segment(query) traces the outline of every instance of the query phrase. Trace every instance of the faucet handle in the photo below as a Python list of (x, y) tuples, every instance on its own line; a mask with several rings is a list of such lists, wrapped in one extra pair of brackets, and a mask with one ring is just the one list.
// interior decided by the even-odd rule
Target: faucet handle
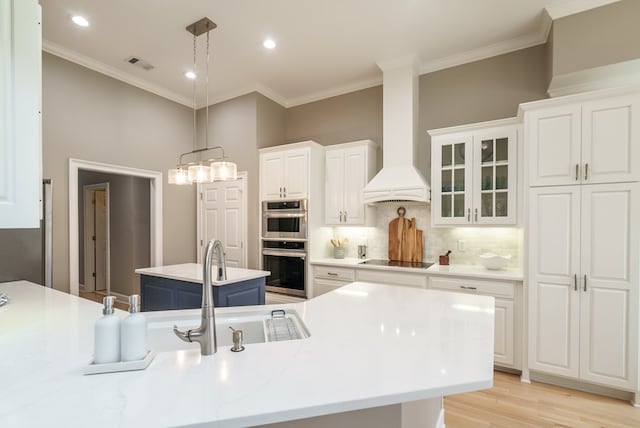
[(192, 342), (190, 336), (191, 330), (187, 330), (186, 332), (179, 331), (176, 324), (173, 327), (173, 331), (175, 334), (177, 336), (182, 340), (186, 342)]

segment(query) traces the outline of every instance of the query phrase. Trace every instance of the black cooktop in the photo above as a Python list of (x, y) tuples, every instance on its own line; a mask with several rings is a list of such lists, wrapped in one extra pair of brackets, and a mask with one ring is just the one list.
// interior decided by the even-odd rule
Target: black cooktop
[(398, 261), (379, 259), (371, 259), (358, 263), (360, 264), (364, 264), (384, 266), (388, 266), (408, 268), (421, 268), (425, 269), (433, 265), (435, 263), (414, 262)]

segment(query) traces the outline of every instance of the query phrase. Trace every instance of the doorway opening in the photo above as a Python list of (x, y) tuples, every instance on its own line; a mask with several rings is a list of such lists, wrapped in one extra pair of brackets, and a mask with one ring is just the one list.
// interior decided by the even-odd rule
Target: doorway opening
[[(87, 282), (84, 266), (84, 260), (85, 251), (84, 246), (85, 238), (80, 239), (85, 227), (84, 220), (84, 186), (80, 185), (79, 178), (83, 173), (104, 174), (112, 175), (118, 180), (127, 182), (128, 199), (124, 198), (124, 206), (117, 209), (114, 206), (117, 202), (114, 184), (109, 185), (109, 196), (105, 196), (109, 205), (109, 248), (108, 255), (109, 267), (117, 265), (123, 267), (123, 263), (119, 258), (124, 255), (146, 254), (145, 264), (149, 266), (158, 266), (162, 264), (162, 173), (134, 168), (75, 159), (71, 158), (69, 162), (69, 270), (70, 294), (79, 296), (81, 282)], [(131, 290), (140, 284), (124, 281), (114, 277), (115, 272), (110, 269), (107, 275), (107, 291), (121, 300), (126, 298), (127, 292), (117, 292), (115, 283), (129, 285)], [(123, 246), (127, 251), (115, 251), (115, 236), (128, 236), (138, 232), (141, 237), (128, 246)], [(115, 233), (114, 226), (122, 228), (123, 224), (112, 217), (116, 212), (125, 214), (125, 218), (134, 220), (125, 230)], [(131, 215), (128, 209), (136, 204), (143, 204), (145, 209), (139, 209), (140, 216)], [(102, 179), (84, 184), (99, 184), (110, 180)], [(143, 188), (146, 190), (145, 197), (140, 197), (142, 192), (134, 190)], [(133, 274), (133, 266), (123, 268), (127, 272)], [(141, 217), (146, 216), (146, 220), (140, 221)], [(112, 258), (117, 255), (118, 261)], [(125, 253), (130, 250), (135, 253)]]

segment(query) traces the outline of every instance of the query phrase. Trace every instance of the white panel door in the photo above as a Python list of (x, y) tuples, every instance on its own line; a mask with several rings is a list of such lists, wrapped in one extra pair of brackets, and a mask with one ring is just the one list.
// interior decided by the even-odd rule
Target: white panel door
[(40, 6), (37, 0), (0, 0), (0, 228), (40, 228), (41, 160), (41, 120), (40, 116), (41, 94), (41, 41)]
[(525, 144), (529, 149), (529, 186), (565, 185), (574, 184), (580, 181), (581, 171), (581, 105), (569, 105), (558, 107), (533, 111), (526, 114), (525, 122), (527, 126), (527, 140)]
[(638, 205), (638, 194), (640, 183), (582, 186), (582, 276), (580, 286), (582, 295), (581, 308), (581, 378), (587, 380), (629, 390), (635, 390), (637, 374), (638, 322), (638, 243), (640, 239), (638, 224), (640, 213)]
[(265, 153), (261, 154), (260, 169), (260, 178), (261, 200), (277, 200), (283, 198), (283, 188), (284, 164), (282, 151), (275, 153)]
[(343, 205), (344, 199), (344, 176), (345, 172), (344, 163), (344, 150), (328, 150), (325, 156), (325, 224), (340, 224), (342, 221), (342, 213), (344, 209)]
[(245, 197), (245, 178), (240, 178), (235, 181), (208, 183), (201, 187), (202, 199), (200, 219), (201, 223), (200, 227), (201, 235), (200, 240), (201, 248), (197, 255), (201, 258), (202, 250), (209, 240), (216, 239), (220, 240), (225, 250), (225, 257), (227, 266), (245, 268), (247, 263), (244, 244), (247, 226), (245, 208), (246, 204)]
[(284, 195), (286, 199), (303, 199), (308, 197), (308, 193), (309, 149), (293, 149), (284, 152)]
[(580, 186), (567, 186), (566, 187), (534, 188), (530, 190), (530, 214), (529, 247), (530, 260), (529, 273), (529, 367), (533, 370), (538, 370), (569, 377), (577, 377), (579, 373), (579, 305), (580, 293), (577, 282), (580, 271)]
[(583, 105), (582, 110), (582, 181), (588, 183), (603, 183), (640, 181), (640, 96), (627, 96), (595, 101)]
[(351, 225), (365, 224), (365, 218), (364, 205), (362, 199), (362, 191), (367, 183), (367, 147), (363, 146), (347, 149), (345, 149), (344, 156), (344, 202), (343, 204), (345, 213), (344, 222)]

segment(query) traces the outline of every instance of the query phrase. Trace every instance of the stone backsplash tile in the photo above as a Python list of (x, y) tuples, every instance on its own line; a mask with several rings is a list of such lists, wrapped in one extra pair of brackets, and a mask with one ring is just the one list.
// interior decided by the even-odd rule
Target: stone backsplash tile
[[(479, 264), (478, 255), (488, 252), (512, 256), (508, 266), (513, 267), (521, 267), (522, 230), (518, 228), (506, 227), (431, 227), (430, 207), (419, 205), (406, 205), (406, 218), (416, 218), (417, 228), (422, 230), (425, 238), (423, 261), (437, 261), (439, 255), (444, 254), (447, 250), (451, 250), (450, 262), (457, 264)], [(388, 255), (388, 223), (396, 217), (398, 205), (382, 205), (377, 207), (376, 227), (334, 227), (334, 236), (348, 237), (349, 241), (346, 251), (346, 257), (357, 257), (357, 245), (364, 244), (368, 246), (368, 258), (379, 258), (386, 259)], [(458, 244), (460, 240), (464, 241), (465, 251), (458, 250)]]

